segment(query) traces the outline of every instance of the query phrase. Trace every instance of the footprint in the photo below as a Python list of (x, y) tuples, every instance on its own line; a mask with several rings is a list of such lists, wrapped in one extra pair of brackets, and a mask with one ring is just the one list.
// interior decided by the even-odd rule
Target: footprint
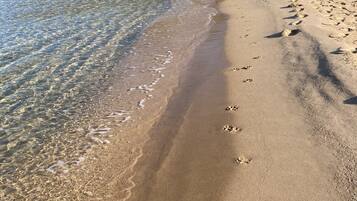
[(308, 17), (308, 15), (307, 14), (299, 13), (298, 12), (297, 17), (301, 19), (304, 18)]
[(301, 32), (299, 29), (292, 29), (294, 30), (290, 29), (287, 28), (283, 30), (283, 31), (269, 35), (270, 36), (265, 36), (265, 38), (276, 38), (285, 37), (292, 36), (296, 35)]
[(253, 79), (249, 78), (244, 80), (243, 79), (243, 83), (246, 83), (253, 82)]
[(246, 157), (242, 155), (242, 156), (237, 157), (239, 158), (234, 158), (234, 163), (238, 164), (239, 165), (249, 164), (252, 160), (251, 158), (246, 158)]
[(249, 34), (245, 34), (245, 35), (239, 37), (242, 38), (246, 38), (250, 35)]
[(282, 35), (282, 36), (287, 37), (291, 35), (293, 30), (289, 29), (287, 29), (287, 28), (283, 30)]
[(245, 66), (241, 68), (243, 70), (247, 70), (253, 67), (249, 65), (247, 66)]
[(333, 34), (329, 34), (329, 36), (330, 38), (339, 39), (347, 37), (349, 34), (345, 33), (331, 33)]
[(296, 20), (298, 21), (291, 22), (290, 25), (296, 26), (302, 23), (302, 20)]
[(335, 50), (330, 53), (333, 54), (342, 54), (349, 53), (356, 54), (357, 52), (357, 48), (344, 48), (340, 47)]
[(240, 67), (236, 67), (232, 68), (232, 71), (247, 70), (251, 68), (253, 67), (250, 65), (247, 66), (245, 66), (238, 68)]
[(338, 26), (338, 23), (327, 23), (323, 22), (320, 24), (327, 26)]
[(289, 5), (281, 7), (279, 8), (282, 9), (293, 8), (295, 6), (293, 4), (289, 4)]
[(344, 27), (346, 28), (341, 28), (338, 30), (346, 32), (351, 32), (356, 31), (356, 28), (354, 27)]
[(242, 131), (242, 129), (241, 128), (230, 125), (225, 125), (224, 127), (223, 125), (223, 130), (230, 133), (234, 133)]
[(235, 105), (233, 106), (229, 106), (224, 109), (227, 111), (237, 111), (239, 108), (239, 106)]

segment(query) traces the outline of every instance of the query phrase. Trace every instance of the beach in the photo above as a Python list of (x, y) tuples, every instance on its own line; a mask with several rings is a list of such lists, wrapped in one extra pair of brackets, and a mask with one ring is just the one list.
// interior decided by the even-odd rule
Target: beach
[[(0, 77), (3, 85), (0, 85), (0, 160), (0, 200), (96, 200), (119, 201), (237, 201), (291, 201), (357, 201), (357, 195), (357, 3), (352, 0), (234, 0), (162, 1), (150, 0), (134, 3), (119, 0), (101, 4), (84, 4), (78, 13), (74, 8), (83, 2), (73, 0), (73, 5), (62, 4), (69, 10), (64, 17), (53, 11), (44, 14), (57, 16), (39, 18), (29, 23), (47, 31), (48, 23), (53, 25), (50, 30), (60, 30), (45, 37), (48, 41), (41, 43), (34, 26), (26, 29), (33, 46), (24, 48), (31, 53), (12, 53), (18, 47), (11, 37), (23, 40), (22, 30), (9, 26), (0, 28), (20, 36), (3, 37), (4, 45), (0, 47)], [(26, 19), (25, 15), (15, 19)]]
[[(315, 9), (313, 5), (326, 2), (290, 1), (242, 1), (227, 0), (218, 2), (218, 9), (221, 13), (216, 16), (215, 23), (206, 41), (201, 44), (196, 51), (190, 64), (189, 81), (182, 81), (190, 86), (182, 84), (179, 91), (169, 100), (168, 108), (150, 132), (150, 139), (143, 148), (144, 153), (135, 168), (137, 172), (132, 181), (135, 185), (128, 200), (308, 200), (356, 200), (356, 130), (355, 126), (356, 108), (352, 102), (356, 88), (352, 80), (356, 78), (355, 55), (347, 50), (337, 56), (332, 52), (340, 47), (353, 46), (350, 41), (356, 40), (355, 35), (345, 39), (334, 40), (329, 34), (331, 28), (318, 23), (324, 19)], [(338, 2), (328, 1), (334, 6), (341, 7)], [(336, 14), (330, 18), (330, 23), (335, 23)]]

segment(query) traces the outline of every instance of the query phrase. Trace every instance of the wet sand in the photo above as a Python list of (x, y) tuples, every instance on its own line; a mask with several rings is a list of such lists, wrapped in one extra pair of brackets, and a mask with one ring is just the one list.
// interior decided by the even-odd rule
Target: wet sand
[(226, 24), (223, 14), (215, 17), (216, 25), (211, 31), (207, 40), (198, 49), (189, 65), (189, 71), (185, 72), (174, 95), (170, 100), (166, 111), (150, 132), (151, 138), (143, 149), (144, 155), (137, 165), (134, 181), (136, 185), (129, 200), (199, 200), (208, 199), (219, 200), (220, 195), (219, 191), (223, 190), (229, 179), (228, 172), (233, 170), (231, 154), (233, 150), (231, 143), (222, 129), (222, 125), (230, 119), (230, 115), (225, 111), (227, 94), (225, 88), (226, 84), (223, 75), (227, 63), (224, 58), (223, 42), (223, 36)]
[(170, 99), (166, 110), (149, 132), (150, 139), (143, 148), (143, 155), (134, 168), (136, 173), (132, 181), (133, 187), (129, 196), (123, 200), (168, 200), (172, 201), (179, 200), (255, 200), (356, 200), (356, 141), (356, 108), (353, 103), (353, 95), (357, 88), (351, 82), (356, 80), (356, 72), (353, 68), (353, 63), (333, 56), (328, 50), (337, 44), (331, 43), (318, 30), (315, 20), (319, 19), (315, 12), (304, 12), (311, 6), (303, 1), (260, 1), (226, 0), (219, 2), (218, 8), (223, 13), (215, 17), (216, 23), (207, 40), (197, 49), (188, 71), (181, 76), (180, 84)]

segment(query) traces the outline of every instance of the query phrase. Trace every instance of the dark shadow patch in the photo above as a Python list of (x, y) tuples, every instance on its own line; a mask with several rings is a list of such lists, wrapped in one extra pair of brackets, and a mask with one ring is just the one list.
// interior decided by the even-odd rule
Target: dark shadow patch
[(300, 21), (292, 22), (291, 21), (290, 25), (294, 25), (294, 26), (298, 25), (302, 23), (302, 20), (298, 20)]
[(281, 7), (279, 8), (282, 9), (293, 8), (294, 6), (290, 4), (289, 5)]
[(336, 50), (329, 52), (332, 54), (344, 54), (345, 52), (340, 49), (336, 49)]
[(357, 96), (350, 98), (343, 101), (344, 104), (357, 105)]
[(294, 16), (285, 17), (282, 19), (295, 19), (299, 16), (296, 15), (292, 15)]
[(349, 52), (353, 54), (356, 54), (357, 52), (357, 48), (356, 48), (352, 50), (344, 50), (340, 47), (335, 50), (330, 52), (332, 54), (343, 54)]
[(328, 79), (336, 88), (340, 90), (344, 93), (349, 96), (353, 96), (353, 93), (347, 88), (346, 87), (343, 82), (339, 79), (338, 78), (332, 70), (330, 65), (326, 56), (320, 49), (319, 42), (318, 44), (315, 40), (314, 42), (318, 45), (315, 48), (316, 53), (317, 51), (317, 55), (318, 67), (317, 65), (318, 74)]
[(270, 34), (272, 35), (265, 36), (265, 38), (277, 38), (282, 37), (282, 32), (277, 32), (279, 33)]
[[(279, 38), (283, 36), (283, 34), (282, 36), (283, 32), (279, 32), (277, 33), (272, 34), (270, 35), (264, 37), (266, 38)], [(289, 36), (294, 36), (301, 32), (299, 29), (294, 29)]]
[[(234, 153), (234, 146), (228, 138), (217, 140), (216, 135), (205, 135), (205, 132), (199, 132), (195, 135), (203, 134), (202, 138), (210, 139), (197, 143), (197, 136), (189, 135), (183, 139), (182, 146), (176, 146), (174, 142), (195, 98), (203, 99), (195, 94), (206, 81), (206, 79), (218, 74), (223, 68), (228, 67), (228, 61), (225, 60), (224, 49), (224, 30), (226, 30), (226, 24), (225, 15), (219, 15), (214, 18), (216, 23), (212, 28), (206, 41), (201, 44), (197, 48), (192, 59), (189, 64), (190, 72), (179, 78), (179, 86), (175, 89), (174, 93), (169, 99), (166, 109), (148, 133), (150, 137), (143, 147), (143, 155), (134, 167), (135, 177), (132, 178), (136, 185), (133, 191), (133, 200), (142, 200), (151, 201), (158, 197), (157, 190), (152, 186), (166, 186), (166, 182), (161, 180), (159, 174), (164, 164), (165, 165), (174, 145), (177, 157), (171, 162), (170, 175), (175, 175), (181, 171), (187, 172), (188, 177), (194, 175), (197, 180), (192, 181), (182, 177), (178, 178), (172, 177), (173, 185), (180, 188), (171, 188), (161, 193), (164, 197), (171, 197), (169, 201), (182, 201), (189, 190), (190, 185), (197, 186), (203, 184), (199, 182), (206, 179), (211, 175), (219, 175), (213, 180), (205, 182), (202, 194), (205, 195), (206, 200), (222, 200), (221, 195), (206, 189), (213, 189), (218, 186), (225, 188), (234, 171), (234, 167), (225, 169), (224, 175), (222, 169), (224, 163), (217, 164), (207, 167), (206, 164), (213, 164), (213, 160), (222, 156), (215, 151), (220, 147), (225, 147), (225, 152)], [(226, 86), (224, 76), (217, 76), (216, 80), (219, 88)], [(205, 101), (207, 107), (198, 106), (198, 111), (205, 111), (208, 106), (215, 105), (215, 99), (210, 101)], [(226, 90), (217, 90), (217, 94), (212, 94), (208, 97), (214, 96), (227, 97)], [(207, 154), (211, 157), (203, 158), (202, 156)], [(205, 167), (205, 171), (201, 171), (201, 167)], [(222, 125), (220, 121), (215, 123)], [(230, 120), (228, 113), (227, 120)], [(186, 160), (191, 161), (188, 164)], [(226, 100), (222, 100), (226, 104)], [(191, 150), (195, 150), (194, 154)]]

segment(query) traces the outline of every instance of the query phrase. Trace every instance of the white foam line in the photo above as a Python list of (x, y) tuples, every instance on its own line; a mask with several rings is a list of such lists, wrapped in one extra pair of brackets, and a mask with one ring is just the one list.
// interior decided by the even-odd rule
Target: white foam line
[(143, 108), (146, 106), (144, 104), (146, 100), (145, 98), (143, 99), (141, 99), (138, 103), (138, 107), (142, 109)]
[(134, 178), (136, 174), (135, 175), (134, 168), (139, 160), (143, 155), (143, 153), (142, 149), (139, 149), (139, 153), (130, 166), (120, 173), (117, 177), (120, 178), (124, 176), (127, 172), (131, 172), (132, 173), (127, 179), (129, 186), (126, 188), (122, 190), (122, 192), (126, 192), (127, 194), (125, 197), (120, 200), (121, 201), (127, 201), (132, 195), (132, 189), (136, 187), (136, 183), (134, 182)]
[(130, 120), (131, 118), (131, 116), (128, 116), (124, 118), (121, 122), (122, 123), (124, 123)]
[(142, 90), (146, 92), (151, 91), (155, 90), (154, 89), (145, 84), (146, 85), (141, 85), (137, 87), (137, 89)]
[(128, 91), (131, 92), (129, 91), (139, 90), (144, 91), (142, 92), (147, 93), (154, 90), (154, 88), (152, 88), (152, 85), (148, 85), (144, 84), (145, 85), (140, 85), (134, 88), (129, 88)]
[(130, 113), (126, 111), (116, 111), (114, 112), (113, 112), (106, 117), (111, 118), (115, 118), (120, 117), (126, 115), (128, 115)]
[(107, 133), (112, 129), (108, 127), (104, 127), (102, 128), (90, 129), (89, 134), (87, 135), (98, 134), (105, 134)]
[(165, 65), (171, 63), (173, 59), (173, 55), (172, 51), (169, 50), (165, 60), (163, 63)]
[(151, 87), (155, 85), (159, 82), (160, 78), (156, 78), (149, 86)]
[(160, 67), (158, 68), (151, 68), (150, 71), (153, 71), (157, 73), (160, 73), (161, 71), (166, 69), (166, 67)]

